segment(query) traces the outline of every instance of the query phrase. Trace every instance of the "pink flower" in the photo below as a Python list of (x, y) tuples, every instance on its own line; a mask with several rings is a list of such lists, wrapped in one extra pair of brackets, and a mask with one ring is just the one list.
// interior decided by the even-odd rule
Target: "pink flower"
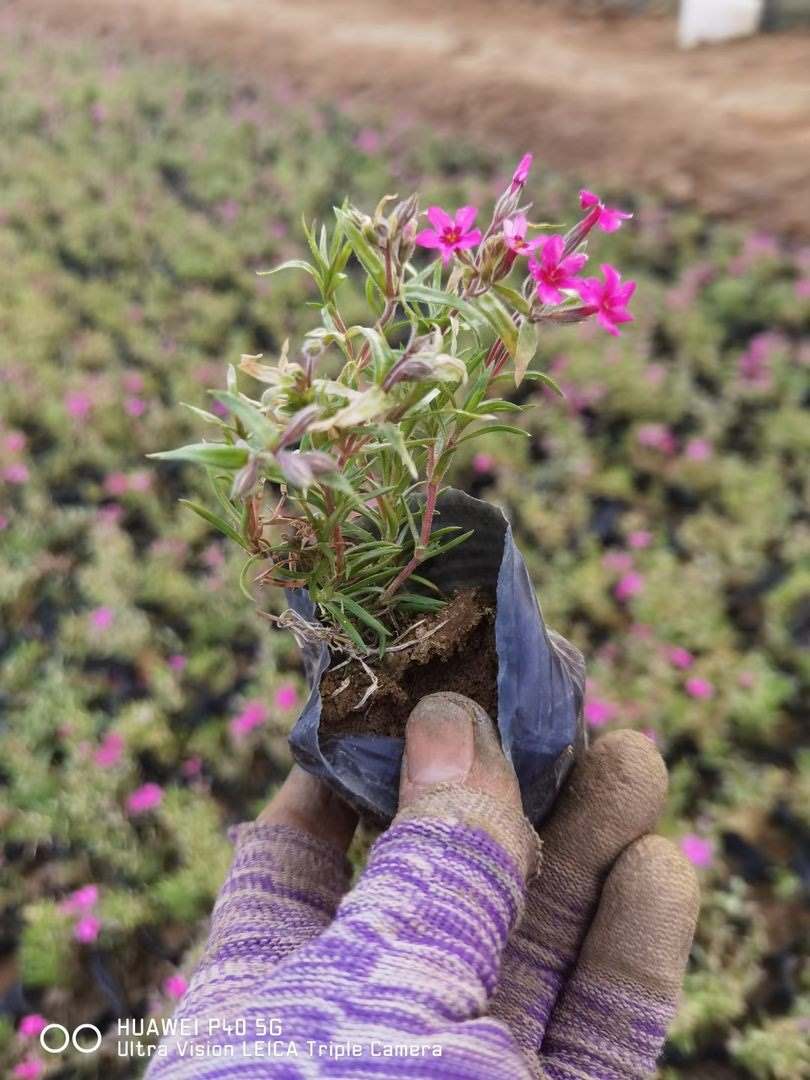
[(9, 520), (7, 516), (0, 514), (0, 532), (7, 528), (9, 524)]
[(365, 154), (372, 155), (378, 152), (381, 146), (381, 137), (379, 133), (373, 129), (365, 127), (361, 129), (357, 134), (354, 140), (355, 147)]
[(107, 524), (113, 524), (118, 522), (121, 518), (123, 514), (123, 509), (119, 504), (114, 503), (99, 507), (98, 514), (99, 520)]
[(93, 401), (91, 397), (88, 393), (81, 391), (73, 391), (66, 394), (64, 398), (64, 404), (67, 412), (74, 419), (80, 420), (86, 418), (92, 410), (93, 405)]
[(293, 684), (287, 683), (278, 687), (274, 696), (274, 703), (277, 708), (284, 710), (288, 710), (294, 708), (298, 701), (298, 692), (296, 688)]
[(89, 884), (76, 890), (67, 896), (60, 904), (60, 909), (71, 914), (87, 913), (97, 902), (99, 893), (98, 886), (94, 884)]
[(111, 731), (106, 734), (99, 747), (93, 755), (93, 759), (96, 765), (103, 768), (111, 767), (117, 764), (124, 752), (125, 740), (119, 732)]
[(587, 260), (587, 256), (583, 254), (573, 254), (563, 258), (565, 243), (563, 236), (554, 235), (547, 238), (543, 242), (539, 260), (532, 256), (529, 261), (530, 273), (537, 283), (537, 292), (543, 303), (554, 305), (562, 303), (565, 298), (560, 289), (578, 289), (582, 281), (574, 276), (581, 270)]
[(629, 547), (636, 550), (648, 548), (652, 540), (652, 533), (646, 530), (635, 530), (629, 534), (628, 541)]
[(228, 199), (219, 204), (217, 211), (220, 217), (225, 223), (230, 224), (234, 222), (238, 217), (240, 212), (240, 206), (237, 200), (232, 199)]
[(181, 672), (187, 667), (187, 657), (182, 654), (174, 654), (169, 657), (167, 662), (169, 667), (174, 671)]
[(683, 670), (688, 669), (694, 663), (694, 658), (691, 652), (684, 648), (679, 646), (673, 646), (667, 649), (667, 658), (673, 667)]
[(613, 232), (619, 229), (623, 221), (631, 219), (633, 215), (614, 208), (609, 208), (605, 206), (597, 195), (586, 189), (581, 189), (580, 194), (580, 205), (582, 209), (598, 209), (598, 215), (595, 222), (604, 232)]
[(173, 974), (165, 979), (163, 986), (163, 990), (166, 995), (176, 1000), (180, 999), (185, 993), (188, 987), (188, 982), (181, 974)]
[(625, 601), (641, 593), (644, 587), (644, 580), (641, 574), (636, 571), (629, 571), (620, 578), (614, 588), (614, 595), (620, 601)]
[(112, 472), (105, 477), (104, 484), (104, 490), (106, 494), (117, 497), (126, 493), (129, 489), (129, 480), (125, 473), (121, 472)]
[(147, 406), (144, 400), (135, 396), (128, 396), (124, 402), (124, 408), (127, 414), (132, 417), (137, 418), (141, 416), (145, 413)]
[(632, 569), (633, 563), (631, 555), (627, 552), (615, 551), (608, 551), (603, 555), (602, 564), (605, 569), (617, 572), (626, 572)]
[(29, 478), (29, 472), (28, 468), (24, 463), (18, 462), (14, 462), (5, 466), (3, 470), (3, 477), (9, 484), (20, 485), (25, 484)]
[(152, 474), (147, 470), (137, 470), (130, 474), (129, 479), (129, 484), (130, 490), (141, 492), (146, 492), (151, 488), (152, 480)]
[(657, 746), (659, 741), (658, 733), (651, 727), (643, 728), (641, 733), (652, 742)]
[(636, 283), (630, 280), (622, 285), (620, 273), (610, 264), (602, 264), (601, 268), (605, 281), (594, 278), (579, 279), (576, 286), (584, 303), (595, 313), (600, 324), (606, 331), (614, 336), (619, 336), (619, 324), (634, 321), (626, 307), (636, 289)]
[(753, 688), (756, 683), (756, 676), (754, 672), (748, 671), (744, 671), (739, 674), (738, 681), (739, 685), (744, 688), (749, 689)]
[(163, 798), (163, 790), (159, 785), (153, 782), (147, 782), (130, 793), (126, 801), (126, 808), (130, 814), (141, 814), (159, 806)]
[(12, 1071), (12, 1076), (17, 1080), (37, 1080), (43, 1073), (45, 1068), (44, 1064), (40, 1059), (29, 1057), (15, 1065)]
[(714, 694), (714, 685), (709, 681), (699, 677), (692, 677), (686, 681), (685, 688), (688, 695), (696, 699), (705, 700), (712, 698)]
[(649, 423), (641, 425), (637, 430), (636, 437), (638, 444), (647, 449), (653, 449), (667, 455), (673, 454), (677, 448), (676, 440), (669, 428), (665, 425), (660, 423)]
[(181, 772), (185, 777), (190, 778), (197, 776), (202, 770), (203, 761), (199, 755), (192, 755), (181, 764)]
[(228, 407), (221, 402), (215, 400), (210, 403), (210, 411), (215, 415), (221, 418), (226, 418), (229, 412)]
[(24, 1037), (37, 1037), (47, 1025), (48, 1022), (42, 1015), (33, 1013), (23, 1016), (20, 1021), (18, 1027), (18, 1033)]
[(9, 431), (4, 438), (4, 443), (6, 450), (13, 454), (19, 453), (25, 448), (27, 440), (25, 434), (20, 431)]
[(115, 615), (112, 609), (103, 605), (90, 613), (90, 621), (93, 628), (97, 630), (105, 630), (111, 627), (115, 619)]
[(806, 277), (796, 282), (795, 287), (795, 293), (798, 300), (810, 300), (810, 277)]
[(474, 455), (472, 462), (473, 471), (479, 474), (487, 474), (492, 472), (495, 465), (495, 461), (491, 454), (479, 452)]
[(713, 857), (713, 846), (711, 841), (694, 834), (687, 834), (680, 840), (680, 848), (685, 857), (694, 865), (699, 868), (706, 868), (712, 865)]
[(471, 228), (477, 215), (477, 208), (470, 206), (460, 208), (453, 219), (441, 208), (435, 206), (428, 209), (427, 217), (433, 228), (424, 230), (415, 236), (415, 244), (430, 249), (438, 249), (445, 264), (451, 259), (455, 251), (475, 246), (481, 241), (481, 230)]
[(88, 944), (96, 941), (99, 935), (102, 925), (101, 920), (97, 917), (87, 913), (77, 920), (74, 926), (73, 931), (74, 938), (81, 943)]
[(612, 721), (617, 716), (619, 711), (616, 705), (604, 699), (595, 698), (591, 698), (585, 701), (584, 712), (584, 717), (586, 722), (592, 727), (600, 727)]
[(128, 371), (124, 373), (122, 381), (124, 388), (128, 393), (136, 394), (140, 393), (144, 387), (144, 379), (141, 373), (137, 371)]
[(517, 255), (527, 255), (543, 243), (542, 237), (529, 240), (525, 239), (528, 225), (526, 216), (518, 213), (514, 218), (504, 220), (503, 225), (503, 235), (509, 249)]
[(713, 453), (713, 446), (708, 440), (700, 438), (694, 438), (689, 440), (685, 447), (684, 454), (687, 459), (694, 461), (701, 462), (710, 459)]
[(526, 152), (520, 160), (511, 179), (510, 191), (514, 192), (524, 187), (533, 163), (533, 155)]
[(256, 700), (247, 703), (239, 714), (231, 720), (229, 727), (232, 735), (237, 738), (244, 736), (254, 729), (264, 724), (267, 718), (267, 710), (263, 702)]

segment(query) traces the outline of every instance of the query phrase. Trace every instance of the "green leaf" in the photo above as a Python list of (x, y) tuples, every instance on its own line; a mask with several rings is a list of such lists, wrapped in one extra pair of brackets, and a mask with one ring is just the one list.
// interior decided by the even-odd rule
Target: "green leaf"
[(496, 283), (493, 287), (496, 293), (510, 304), (516, 310), (525, 316), (529, 313), (531, 306), (530, 304), (521, 293), (511, 287)]
[(199, 443), (187, 445), (173, 450), (148, 454), (149, 458), (172, 461), (185, 461), (211, 467), (235, 470), (244, 466), (247, 462), (249, 455), (249, 448), (222, 444)]
[(214, 391), (211, 396), (229, 409), (232, 413), (239, 418), (250, 433), (256, 437), (264, 448), (268, 447), (275, 443), (279, 435), (278, 429), (253, 405), (241, 395), (227, 391)]
[(452, 294), (420, 284), (408, 283), (403, 287), (403, 295), (406, 300), (426, 303), (450, 310), (454, 309), (465, 315), (471, 322), (480, 321), (482, 315), (472, 303)]
[(475, 530), (471, 529), (451, 539), (444, 543), (437, 545), (435, 549), (431, 543), (427, 550), (426, 558), (432, 558), (440, 554), (443, 554), (463, 543), (472, 536)]
[(515, 354), (515, 364), (514, 377), (516, 386), (520, 385), (536, 353), (538, 345), (538, 325), (525, 319), (519, 330)]
[(214, 513), (204, 506), (194, 501), (186, 499), (179, 499), (180, 504), (186, 506), (203, 519), (225, 535), (247, 550), (247, 546), (243, 538), (226, 520)]
[(492, 423), (494, 424), (486, 424), (479, 428), (468, 433), (458, 440), (457, 446), (469, 440), (487, 434), (498, 432), (520, 435), (525, 437), (529, 437), (529, 432), (513, 425)]
[(373, 363), (374, 381), (381, 384), (386, 373), (394, 362), (395, 358), (392, 350), (384, 335), (375, 329), (361, 326), (352, 326), (347, 332), (346, 337), (360, 335), (369, 343)]
[(203, 421), (219, 427), (223, 429), (228, 429), (228, 424), (222, 418), (208, 411), (182, 401), (181, 405), (186, 408)]
[(398, 425), (388, 422), (380, 425), (380, 429), (385, 435), (407, 469), (412, 479), (417, 480), (419, 476), (417, 468), (410, 453), (407, 448), (401, 429)]
[(351, 622), (343, 613), (338, 605), (330, 602), (320, 602), (319, 605), (326, 613), (334, 624), (343, 631), (358, 648), (363, 653), (368, 652), (368, 647), (357, 630)]
[(518, 339), (518, 330), (510, 314), (494, 293), (489, 292), (481, 296), (477, 302), (481, 311), (492, 328), (505, 345), (510, 354), (514, 358), (516, 354)]
[(297, 259), (293, 259), (284, 262), (278, 266), (266, 271), (258, 271), (256, 276), (269, 276), (285, 270), (292, 269), (302, 270), (310, 275), (316, 282), (320, 283), (320, 276), (316, 268), (306, 261)]
[(412, 593), (397, 593), (392, 598), (397, 607), (401, 607), (418, 612), (432, 612), (440, 610), (446, 606), (447, 601)]
[(383, 263), (380, 257), (346, 213), (341, 208), (335, 208), (335, 213), (342, 227), (356, 257), (381, 292), (385, 293), (385, 275)]

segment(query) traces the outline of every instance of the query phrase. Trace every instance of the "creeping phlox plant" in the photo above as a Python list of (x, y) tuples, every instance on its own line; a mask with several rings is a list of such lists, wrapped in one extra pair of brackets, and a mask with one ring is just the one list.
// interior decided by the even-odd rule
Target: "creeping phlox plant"
[[(257, 582), (286, 588), (306, 587), (320, 615), (321, 626), (308, 625), (291, 610), (273, 620), (305, 639), (319, 638), (335, 649), (360, 657), (392, 647), (414, 617), (439, 609), (445, 601), (421, 570), (426, 562), (466, 540), (471, 533), (441, 525), (435, 506), (455, 451), (467, 441), (490, 432), (525, 434), (502, 419), (522, 408), (502, 396), (507, 383), (531, 379), (555, 386), (546, 374), (530, 370), (543, 325), (596, 318), (610, 335), (632, 318), (626, 309), (635, 287), (606, 263), (600, 277), (584, 277), (586, 239), (595, 226), (612, 232), (630, 215), (605, 206), (593, 192), (581, 191), (582, 218), (564, 234), (530, 235), (549, 226), (531, 225), (523, 194), (532, 159), (528, 153), (521, 161), (483, 231), (475, 226), (478, 209), (466, 205), (452, 215), (435, 205), (426, 211), (428, 227), (420, 228), (418, 198), (384, 197), (372, 217), (347, 204), (337, 209), (334, 230), (305, 228), (312, 261), (292, 260), (273, 270), (299, 269), (313, 277), (320, 294), (321, 325), (307, 332), (299, 350), (292, 354), (286, 341), (275, 364), (253, 355), (243, 355), (239, 368), (253, 392), (239, 388), (237, 369), (229, 368), (228, 390), (212, 392), (226, 418), (195, 408), (202, 419), (221, 428), (224, 440), (186, 446), (152, 456), (199, 463), (207, 468), (220, 513), (190, 501), (188, 505), (251, 554), (244, 570), (261, 563)], [(352, 259), (363, 271), (371, 325), (351, 324), (341, 312), (339, 293)], [(437, 254), (424, 268), (413, 261), (418, 248)], [(264, 494), (268, 484), (278, 493), (269, 506)]]

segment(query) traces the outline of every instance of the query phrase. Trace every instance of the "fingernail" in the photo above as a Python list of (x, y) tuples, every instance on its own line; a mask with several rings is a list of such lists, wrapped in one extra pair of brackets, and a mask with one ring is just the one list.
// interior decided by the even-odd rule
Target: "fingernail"
[(407, 776), (411, 782), (424, 785), (463, 780), (468, 775), (473, 763), (475, 746), (472, 716), (456, 701), (438, 692), (423, 699), (410, 714), (406, 731), (406, 754)]

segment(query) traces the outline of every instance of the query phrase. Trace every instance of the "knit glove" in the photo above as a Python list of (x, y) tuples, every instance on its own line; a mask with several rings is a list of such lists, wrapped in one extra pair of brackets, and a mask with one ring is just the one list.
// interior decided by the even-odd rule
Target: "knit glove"
[(398, 817), (372, 849), (364, 874), (340, 903), (349, 875), (336, 841), (344, 808), (329, 815), (330, 840), (316, 838), (328, 817), (277, 811), (237, 830), (234, 864), (216, 905), (206, 953), (177, 1012), (177, 1034), (164, 1039), (150, 1067), (149, 1078), (299, 1077), (576, 1078), (640, 1077), (650, 1075), (678, 995), (696, 914), (697, 896), (692, 870), (666, 841), (643, 836), (657, 817), (665, 790), (665, 767), (649, 741), (629, 732), (603, 738), (578, 767), (545, 834), (544, 869), (538, 877), (538, 838), (521, 814), (518, 782), (501, 752), (492, 724), (474, 703), (455, 693), (424, 698), (408, 722)]

